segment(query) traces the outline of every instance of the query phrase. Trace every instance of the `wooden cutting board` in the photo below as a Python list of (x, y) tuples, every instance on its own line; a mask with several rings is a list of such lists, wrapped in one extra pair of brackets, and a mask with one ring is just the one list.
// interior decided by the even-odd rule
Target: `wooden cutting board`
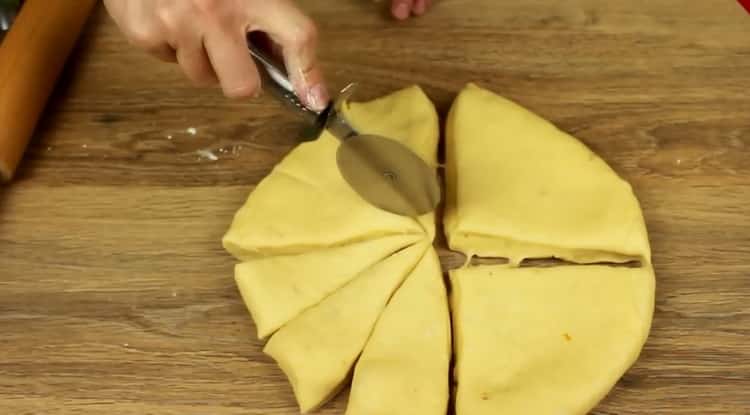
[[(7, 414), (296, 414), (292, 392), (280, 370), (264, 355), (232, 280), (233, 260), (221, 249), (220, 238), (249, 191), (293, 145), (293, 129), (270, 98), (249, 102), (226, 102), (216, 90), (192, 89), (173, 66), (158, 63), (128, 45), (99, 7), (41, 123), (15, 183), (0, 190), (0, 408)], [(407, 23), (392, 23), (373, 2), (357, 0), (311, 0), (302, 2), (321, 25), (323, 61), (333, 86), (365, 80), (365, 97), (373, 97), (416, 82), (424, 87), (444, 114), (456, 92), (468, 81), (478, 82), (525, 105), (581, 138), (634, 185), (648, 221), (658, 281), (654, 326), (644, 354), (594, 414), (750, 414), (750, 72), (750, 16), (733, 0), (570, 1), (524, 0), (442, 0), (427, 17)], [(324, 414), (341, 414), (347, 400), (344, 394), (320, 411)], [(462, 261), (443, 249), (446, 266)]]

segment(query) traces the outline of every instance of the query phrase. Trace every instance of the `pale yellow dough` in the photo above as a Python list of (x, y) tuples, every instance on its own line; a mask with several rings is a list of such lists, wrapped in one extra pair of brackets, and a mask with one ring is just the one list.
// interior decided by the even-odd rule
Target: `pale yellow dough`
[(439, 136), (439, 121), (434, 105), (419, 87), (412, 86), (382, 98), (364, 103), (351, 102), (346, 113), (348, 118), (356, 128), (366, 133), (384, 136), (401, 142), (411, 149), (429, 165), (437, 168), (437, 147)]
[(450, 247), (468, 254), (489, 257), (506, 257), (516, 264), (527, 258), (556, 257), (583, 263), (607, 261), (624, 262), (631, 260), (650, 262), (649, 242), (639, 204), (629, 185), (582, 143), (545, 120), (509, 100), (470, 84), (460, 94), (453, 104), (447, 123), (447, 203), (445, 217), (445, 227)]
[[(262, 338), (273, 334), (265, 349), (279, 364), (289, 377), (302, 411), (309, 411), (324, 403), (344, 383), (384, 307), (408, 273), (415, 267), (435, 236), (435, 214), (431, 213), (415, 219), (396, 215), (375, 208), (360, 198), (342, 178), (336, 164), (337, 139), (325, 132), (317, 141), (299, 145), (255, 188), (235, 217), (223, 240), (224, 247), (243, 262), (235, 270), (237, 284)], [(382, 135), (404, 143), (431, 166), (437, 167), (438, 119), (434, 106), (418, 87), (411, 87), (370, 102), (349, 104), (344, 110), (349, 120), (361, 133)]]
[(315, 305), (327, 296), (357, 276), (360, 272), (386, 258), (393, 253), (422, 239), (415, 235), (394, 236), (301, 254), (262, 258), (236, 265), (235, 279), (244, 300), (255, 322), (259, 338), (264, 338), (298, 315), (304, 310)]
[(484, 266), (453, 271), (451, 275), (452, 290), (451, 301), (455, 341), (457, 389), (456, 415), (559, 415), (584, 415), (602, 399), (637, 358), (649, 332), (654, 302), (654, 275), (652, 269), (598, 266), (565, 266), (549, 268), (513, 268), (498, 266)]
[(449, 368), (451, 353), (450, 320), (447, 301), (439, 260), (433, 248), (429, 248), (419, 264), (397, 292), (381, 316), (356, 366), (346, 415), (444, 415), (447, 409), (449, 390)]
[[(641, 261), (642, 268), (576, 265), (547, 268), (514, 268), (510, 266), (480, 266), (451, 272), (457, 415), (582, 415), (593, 408), (637, 358), (649, 332), (654, 302), (654, 278), (645, 223), (631, 187), (581, 142), (514, 103), (471, 84), (457, 97), (447, 121), (447, 144), (445, 229), (450, 248), (472, 255), (509, 258), (513, 266), (528, 258), (556, 257), (580, 263)], [(381, 211), (361, 199), (340, 176), (334, 158), (338, 141), (326, 133), (319, 140), (298, 146), (260, 183), (237, 214), (223, 241), (227, 250), (245, 262), (236, 267), (236, 281), (262, 338), (273, 334), (265, 348), (288, 376), (302, 412), (309, 412), (326, 402), (342, 387), (355, 367), (347, 415), (445, 415), (448, 406), (451, 351), (450, 315), (439, 260), (431, 244), (435, 234), (434, 213), (413, 220)], [(352, 124), (362, 132), (387, 136), (405, 143), (432, 166), (437, 166), (438, 119), (433, 105), (419, 88), (413, 87), (367, 103), (349, 105), (345, 110)]]
[(325, 403), (345, 382), (355, 361), (360, 354), (379, 316), (393, 293), (417, 264), (429, 245), (423, 242), (397, 253), (362, 272), (359, 276), (317, 305), (309, 309), (283, 327), (271, 337), (263, 351), (274, 358), (290, 380), (301, 411), (305, 414)]
[[(395, 234), (434, 234), (434, 216), (427, 215), (419, 220), (388, 213), (367, 203), (353, 191), (341, 176), (335, 161), (338, 140), (325, 132), (318, 140), (299, 145), (254, 189), (241, 209), (236, 213), (233, 223), (223, 239), (224, 248), (242, 261), (262, 256), (300, 253), (324, 247), (340, 246), (364, 240)], [(352, 123), (365, 133), (380, 134), (402, 142), (418, 154), (430, 165), (436, 165), (437, 140), (439, 135), (437, 114), (431, 102), (418, 87), (411, 87), (367, 103), (353, 103), (346, 112)]]

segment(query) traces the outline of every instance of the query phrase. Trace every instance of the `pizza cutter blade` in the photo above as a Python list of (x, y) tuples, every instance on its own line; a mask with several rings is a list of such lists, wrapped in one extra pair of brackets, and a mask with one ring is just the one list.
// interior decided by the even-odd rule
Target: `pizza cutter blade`
[(342, 142), (337, 151), (337, 163), (342, 176), (361, 197), (381, 209), (402, 215), (415, 217), (433, 211), (440, 200), (440, 189), (434, 169), (431, 168), (411, 150), (397, 141), (376, 135), (358, 135)]
[(415, 217), (433, 211), (440, 201), (441, 193), (435, 170), (405, 145), (395, 140), (375, 135), (363, 134), (352, 126), (344, 115), (343, 109), (353, 92), (353, 84), (344, 89), (338, 97), (321, 112), (314, 111), (303, 104), (296, 95), (285, 69), (248, 40), (248, 46), (251, 54), (255, 59), (264, 78), (266, 89), (289, 108), (307, 119), (309, 126), (305, 133), (306, 139), (315, 139), (325, 128), (341, 141), (336, 157), (336, 162), (343, 177), (356, 193), (365, 200), (377, 207), (396, 214)]

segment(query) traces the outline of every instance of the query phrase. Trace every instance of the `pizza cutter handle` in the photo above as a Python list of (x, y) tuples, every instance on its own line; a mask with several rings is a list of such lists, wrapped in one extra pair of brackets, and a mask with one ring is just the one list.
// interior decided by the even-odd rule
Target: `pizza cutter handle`
[(326, 111), (319, 112), (312, 109), (307, 106), (300, 100), (295, 91), (292, 83), (285, 68), (282, 64), (277, 63), (275, 59), (255, 45), (248, 36), (247, 42), (249, 51), (257, 64), (258, 70), (261, 75), (264, 90), (267, 91), (289, 109), (301, 116), (308, 122), (314, 126), (320, 126), (321, 131), (326, 121)]

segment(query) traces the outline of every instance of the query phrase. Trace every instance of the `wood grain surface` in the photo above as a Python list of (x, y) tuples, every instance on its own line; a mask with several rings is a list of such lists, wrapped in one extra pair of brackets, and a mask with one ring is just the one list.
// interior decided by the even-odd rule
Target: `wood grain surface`
[[(220, 238), (249, 191), (294, 145), (295, 126), (268, 97), (253, 102), (229, 102), (215, 89), (198, 90), (186, 83), (175, 66), (161, 64), (127, 45), (100, 6), (91, 21), (36, 134), (15, 183), (0, 189), (0, 414), (293, 414), (297, 411), (288, 382), (273, 362), (265, 356), (232, 279), (233, 260), (220, 247)], [(640, 360), (594, 413), (599, 415), (682, 414), (750, 414), (750, 16), (733, 0), (548, 1), (544, 0), (438, 0), (435, 9), (422, 19), (399, 24), (388, 19), (379, 4), (366, 0), (310, 0), (301, 3), (320, 24), (322, 38), (321, 58), (334, 87), (356, 80), (364, 83), (364, 99), (415, 83), (422, 85), (444, 114), (457, 91), (468, 81), (476, 81), (527, 106), (581, 138), (633, 184), (643, 206), (650, 231), (658, 284), (654, 328)], [(343, 414), (345, 393), (319, 411), (323, 414)], [(462, 260), (442, 249), (446, 267)], [(210, 148), (218, 158), (215, 162), (195, 152)]]

